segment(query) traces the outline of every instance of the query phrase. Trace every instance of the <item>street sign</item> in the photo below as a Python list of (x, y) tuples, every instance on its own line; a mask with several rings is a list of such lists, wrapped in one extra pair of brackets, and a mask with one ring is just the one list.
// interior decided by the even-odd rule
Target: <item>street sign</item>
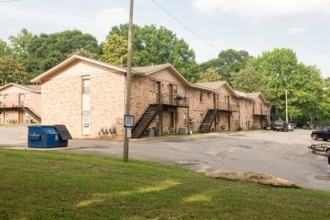
[(124, 127), (127, 128), (133, 128), (134, 126), (134, 116), (132, 115), (125, 115), (124, 118)]

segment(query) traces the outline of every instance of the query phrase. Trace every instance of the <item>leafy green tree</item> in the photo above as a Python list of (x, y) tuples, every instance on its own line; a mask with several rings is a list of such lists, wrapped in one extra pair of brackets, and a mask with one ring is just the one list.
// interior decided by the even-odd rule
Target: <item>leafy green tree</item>
[(285, 118), (285, 93), (288, 92), (288, 110), (290, 118), (299, 120), (300, 125), (306, 124), (309, 119), (314, 117), (320, 113), (320, 101), (318, 98), (317, 94), (325, 85), (319, 70), (314, 66), (308, 66), (302, 63), (299, 63), (296, 55), (294, 51), (290, 49), (280, 48), (282, 49), (277, 48), (272, 51), (265, 52), (260, 56), (250, 61), (250, 63), (256, 70), (264, 75), (264, 85), (268, 91), (267, 96), (268, 100), (273, 104), (272, 112), (273, 114), (273, 118)]
[(83, 51), (87, 51), (91, 54), (99, 55), (100, 51), (96, 38), (89, 34), (85, 34), (77, 30), (69, 30), (57, 33), (34, 35), (25, 29), (24, 29), (16, 36), (11, 36), (10, 39), (15, 58), (20, 61), (24, 65), (28, 72), (35, 76), (51, 68), (67, 58), (71, 54)]
[(68, 57), (70, 57), (74, 55), (78, 55), (93, 59), (97, 60), (98, 58), (99, 60), (99, 55), (91, 52), (85, 49), (81, 49), (77, 50), (67, 56)]
[(35, 39), (36, 35), (35, 35), (27, 30), (28, 29), (23, 29), (16, 35), (18, 36), (11, 36), (9, 37), (11, 48), (13, 49), (13, 53), (19, 57), (20, 55), (23, 56), (24, 56), (29, 54), (29, 50), (33, 44)]
[(0, 56), (5, 56), (12, 55), (12, 51), (9, 45), (4, 41), (0, 39)]
[[(162, 26), (158, 28), (154, 25), (140, 27), (136, 25), (133, 28), (133, 66), (143, 66), (160, 64), (165, 63), (170, 63), (190, 81), (196, 81), (198, 78), (197, 74), (198, 70), (198, 66), (195, 60), (195, 53), (183, 39), (180, 39), (171, 31)], [(123, 24), (112, 28), (107, 38), (109, 39), (114, 34), (121, 36), (127, 40), (128, 34), (128, 24)], [(104, 56), (108, 56), (105, 52)]]
[(125, 66), (126, 66), (127, 62), (128, 45), (128, 41), (122, 36), (115, 34), (113, 34), (108, 37), (106, 42), (102, 44), (102, 51), (101, 60), (107, 62), (114, 64)]
[(208, 68), (206, 71), (200, 74), (198, 82), (211, 82), (220, 81), (221, 79), (221, 77), (217, 74), (216, 70), (212, 68)]
[(35, 69), (36, 67), (37, 69), (37, 62), (36, 58), (30, 51), (34, 43), (34, 41), (37, 36), (30, 32), (26, 29), (22, 29), (17, 35), (18, 36), (10, 36), (9, 41), (10, 39), (10, 44), (14, 58), (24, 65), (25, 68), (28, 73), (33, 73)]
[(255, 70), (253, 66), (249, 65), (248, 65), (243, 69), (239, 71), (239, 72), (232, 75), (232, 86), (237, 90), (245, 92), (261, 92), (266, 98), (270, 95), (268, 95), (268, 90), (265, 86), (265, 78), (263, 74)]
[(229, 50), (224, 50), (220, 52), (217, 58), (213, 59), (210, 60), (200, 65), (202, 70), (203, 71), (209, 68), (214, 68), (221, 77), (224, 80), (231, 84), (231, 77), (236, 73), (245, 68), (247, 62), (251, 57), (247, 51), (243, 50), (239, 50), (239, 51), (232, 49), (227, 49)]
[(12, 57), (8, 56), (1, 56), (0, 59), (0, 86), (6, 85), (8, 83), (17, 83), (24, 84), (28, 83), (29, 79), (29, 76), (22, 65), (16, 60)]

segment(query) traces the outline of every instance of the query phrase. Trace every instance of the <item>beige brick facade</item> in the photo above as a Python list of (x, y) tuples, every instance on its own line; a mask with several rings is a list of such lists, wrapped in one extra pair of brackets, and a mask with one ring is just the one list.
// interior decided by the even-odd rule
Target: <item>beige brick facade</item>
[(15, 123), (24, 124), (37, 123), (39, 122), (38, 118), (41, 114), (41, 95), (40, 86), (28, 85), (22, 85), (11, 83), (0, 88), (0, 124), (6, 124)]
[[(125, 78), (124, 73), (105, 67), (99, 66), (94, 63), (87, 62), (83, 60), (79, 60), (71, 63), (69, 68), (62, 68), (56, 71), (51, 79), (42, 84), (42, 124), (65, 124), (73, 137), (91, 137), (110, 136), (123, 135), (124, 92), (124, 86)], [(83, 92), (83, 79), (90, 81), (88, 91)], [(86, 103), (84, 103), (84, 95), (88, 97)], [(84, 104), (89, 108), (83, 109)]]
[[(131, 103), (131, 114), (135, 116), (136, 123), (152, 104), (161, 104), (162, 108), (144, 131), (146, 135), (153, 130), (160, 134), (166, 134), (193, 131), (198, 131), (209, 109), (218, 109), (217, 115), (212, 125), (212, 131), (223, 131), (252, 128), (252, 126), (261, 127), (266, 121), (263, 114), (269, 114), (269, 106), (260, 94), (249, 95), (235, 91), (225, 82), (218, 82), (194, 85), (186, 81), (174, 67), (168, 64), (137, 68), (132, 68)], [(126, 69), (79, 56), (73, 56), (36, 78), (32, 81), (41, 84), (42, 95), (41, 106), (42, 124), (65, 124), (74, 138), (85, 137), (122, 137), (124, 132), (123, 123), (125, 103), (125, 87)]]

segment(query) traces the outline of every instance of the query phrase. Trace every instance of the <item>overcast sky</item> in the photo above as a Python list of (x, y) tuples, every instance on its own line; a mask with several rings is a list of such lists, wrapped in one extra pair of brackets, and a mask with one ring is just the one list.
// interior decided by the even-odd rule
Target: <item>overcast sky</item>
[[(134, 0), (134, 23), (140, 25), (148, 25), (152, 24), (161, 25), (176, 33), (179, 38), (183, 38), (195, 52), (197, 61), (202, 62), (216, 57), (221, 50), (232, 48), (238, 50), (245, 50), (255, 56), (260, 55), (264, 51), (269, 51), (275, 48), (289, 48), (295, 51), (300, 61), (310, 65), (315, 65), (321, 70), (324, 77), (330, 77), (330, 0)], [(57, 32), (69, 29), (77, 29), (95, 36), (99, 42), (104, 41), (111, 27), (128, 22), (129, 0), (22, 0), (18, 1), (0, 0), (0, 39), (7, 41), (10, 35), (17, 35), (23, 27), (35, 34)]]

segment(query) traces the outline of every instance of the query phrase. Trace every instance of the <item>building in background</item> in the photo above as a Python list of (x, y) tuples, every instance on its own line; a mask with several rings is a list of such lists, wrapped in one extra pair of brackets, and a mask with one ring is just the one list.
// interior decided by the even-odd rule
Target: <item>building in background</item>
[[(263, 101), (266, 106), (266, 101), (257, 97), (242, 96), (232, 89), (227, 82), (217, 82), (201, 84), (190, 84), (171, 64), (132, 68), (131, 103), (131, 114), (135, 116), (135, 126), (132, 131), (132, 137), (140, 137), (144, 135), (181, 134), (186, 134), (198, 131), (206, 132), (217, 131), (230, 131), (234, 130), (252, 128), (254, 121), (260, 123), (253, 114), (255, 102)], [(109, 64), (80, 56), (74, 55), (51, 69), (33, 79), (32, 82), (41, 85), (41, 108), (42, 124), (62, 124), (66, 125), (73, 137), (121, 137), (124, 133), (125, 86), (126, 80), (126, 68)], [(245, 100), (249, 103), (249, 109), (245, 111), (240, 110)], [(242, 122), (244, 126), (240, 127)]]
[(0, 124), (21, 124), (40, 123), (41, 121), (40, 115), (41, 101), (41, 85), (23, 85), (12, 83), (7, 84), (7, 85), (0, 87)]

